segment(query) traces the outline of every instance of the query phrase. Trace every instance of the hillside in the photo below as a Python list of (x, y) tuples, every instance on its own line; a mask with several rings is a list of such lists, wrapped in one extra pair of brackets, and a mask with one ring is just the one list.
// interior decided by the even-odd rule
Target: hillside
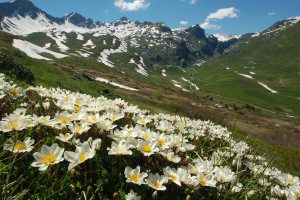
[[(292, 161), (299, 160), (300, 128), (298, 123), (300, 114), (299, 99), (299, 25), (296, 18), (287, 19), (277, 23), (259, 34), (253, 34), (225, 36), (219, 34), (214, 36), (206, 35), (204, 30), (197, 25), (184, 29), (172, 30), (162, 23), (140, 22), (134, 22), (124, 18), (112, 23), (105, 23), (95, 22), (76, 13), (71, 13), (61, 18), (55, 18), (37, 8), (27, 0), (17, 0), (10, 4), (0, 4), (5, 11), (1, 18), (1, 26), (4, 32), (0, 32), (1, 53), (12, 57), (14, 61), (28, 67), (34, 76), (33, 84), (58, 87), (89, 94), (95, 96), (104, 95), (110, 98), (120, 97), (130, 102), (152, 111), (179, 114), (194, 118), (208, 119), (221, 124), (233, 130), (235, 137), (245, 139), (270, 158), (275, 153), (279, 156), (274, 160), (275, 165), (298, 175), (300, 171), (300, 163)], [(16, 8), (23, 7), (25, 3), (25, 8), (18, 13), (11, 12)], [(28, 16), (28, 9), (33, 12)]]

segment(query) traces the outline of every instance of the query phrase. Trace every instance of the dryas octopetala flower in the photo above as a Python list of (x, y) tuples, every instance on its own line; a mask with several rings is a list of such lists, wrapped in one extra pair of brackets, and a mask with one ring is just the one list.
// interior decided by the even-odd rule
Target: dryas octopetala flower
[(39, 171), (43, 171), (47, 169), (49, 165), (53, 165), (58, 163), (64, 160), (62, 156), (64, 149), (59, 147), (58, 144), (55, 143), (50, 146), (50, 147), (46, 145), (43, 145), (40, 152), (35, 152), (33, 155), (36, 160), (30, 165), (34, 167), (39, 167)]
[(210, 175), (205, 175), (202, 173), (198, 173), (197, 175), (198, 183), (203, 186), (216, 187), (216, 185), (217, 181), (213, 179), (215, 178), (214, 177)]
[(216, 167), (213, 171), (218, 182), (219, 181), (221, 183), (225, 183), (230, 182), (235, 179), (235, 173), (231, 171), (232, 170), (225, 166), (223, 168), (223, 166), (221, 167)]
[(75, 152), (70, 151), (66, 151), (64, 154), (64, 158), (68, 161), (70, 162), (68, 168), (68, 170), (70, 170), (74, 168), (76, 166), (84, 162), (88, 159), (89, 159), (93, 158), (96, 152), (95, 150), (95, 146), (91, 145), (90, 141), (84, 141), (80, 146), (76, 146), (76, 148)]
[(26, 137), (24, 141), (17, 140), (15, 141), (12, 139), (11, 138), (7, 140), (3, 146), (3, 150), (13, 151), (11, 152), (16, 153), (30, 152), (33, 148), (33, 146), (32, 146), (34, 142), (30, 137)]
[(26, 119), (22, 119), (15, 117), (9, 117), (9, 118), (2, 121), (0, 121), (0, 131), (4, 132), (17, 131), (25, 129), (26, 127), (27, 120)]
[(149, 174), (148, 178), (145, 180), (149, 187), (150, 187), (156, 190), (166, 190), (166, 187), (162, 184), (167, 183), (167, 178), (162, 175), (161, 177), (158, 173), (152, 174), (153, 173)]
[(133, 169), (130, 167), (126, 167), (124, 173), (126, 178), (127, 178), (126, 182), (129, 182), (140, 185), (143, 184), (145, 184), (144, 179), (145, 178), (149, 175), (148, 174), (143, 172), (144, 173), (140, 173), (140, 166), (138, 166), (134, 169)]
[(117, 143), (116, 142), (112, 142), (112, 144), (110, 148), (107, 148), (108, 151), (109, 149), (108, 155), (132, 155), (132, 151), (130, 150), (128, 145), (127, 145), (126, 141), (122, 140)]
[(139, 145), (137, 146), (137, 150), (138, 150), (143, 153), (144, 156), (149, 156), (155, 153), (155, 152), (159, 152), (159, 147), (158, 149), (157, 144), (156, 142), (146, 141), (140, 141)]
[(63, 142), (67, 142), (71, 140), (69, 139), (73, 139), (71, 138), (75, 135), (73, 134), (68, 133), (64, 134), (60, 133), (58, 137), (57, 135), (55, 138)]
[(167, 167), (163, 169), (163, 172), (166, 177), (173, 182), (178, 185), (181, 186), (181, 178), (182, 168), (178, 168), (177, 170), (168, 166)]
[(168, 150), (167, 152), (160, 152), (161, 155), (169, 161), (175, 163), (179, 163), (181, 161), (181, 157), (180, 157), (173, 152), (172, 150)]
[(126, 195), (125, 196), (125, 200), (141, 200), (141, 196), (138, 196), (137, 193), (136, 193), (132, 190), (129, 191), (131, 192)]
[(55, 120), (58, 127), (59, 128), (63, 128), (67, 126), (68, 125), (72, 125), (71, 118), (70, 119), (70, 114), (66, 112), (62, 112), (64, 113), (56, 114), (54, 121)]
[(115, 128), (116, 126), (117, 125), (113, 125), (113, 122), (109, 120), (101, 120), (101, 121), (97, 123), (97, 127), (107, 132)]
[(74, 124), (68, 126), (68, 128), (72, 133), (81, 135), (83, 133), (87, 131), (91, 128), (88, 123), (81, 123), (81, 124), (74, 122)]

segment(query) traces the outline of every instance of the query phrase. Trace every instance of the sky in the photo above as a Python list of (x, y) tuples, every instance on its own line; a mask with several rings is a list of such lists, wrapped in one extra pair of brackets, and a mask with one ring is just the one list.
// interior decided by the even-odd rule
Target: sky
[[(277, 21), (286, 18), (296, 16), (300, 16), (300, 0), (31, 0), (35, 5), (49, 14), (56, 17), (62, 17), (65, 13), (77, 12), (96, 21), (111, 22), (116, 20), (123, 16), (135, 21), (139, 21), (162, 22), (172, 28), (185, 28), (197, 24), (206, 29), (207, 33), (241, 34), (253, 32), (259, 32), (265, 29)], [(0, 0), (0, 2), (6, 2), (8, 1)]]

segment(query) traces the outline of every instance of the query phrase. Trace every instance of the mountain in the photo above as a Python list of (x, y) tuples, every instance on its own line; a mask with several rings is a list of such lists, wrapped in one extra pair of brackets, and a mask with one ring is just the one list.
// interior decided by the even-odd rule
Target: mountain
[[(236, 38), (225, 40), (219, 40), (213, 36), (206, 36), (205, 31), (198, 24), (185, 29), (172, 29), (163, 23), (141, 22), (134, 22), (124, 17), (121, 18), (115, 22), (111, 23), (96, 22), (77, 13), (70, 13), (60, 18), (54, 17), (41, 10), (35, 6), (28, 0), (15, 0), (15, 1), (0, 4), (1, 17), (0, 26), (3, 31), (16, 35), (25, 36), (36, 35), (40, 33), (39, 37), (44, 39), (45, 45), (50, 42), (52, 47), (58, 47), (54, 49), (67, 54), (74, 54), (85, 57), (95, 57), (101, 62), (110, 66), (114, 66), (113, 62), (108, 59), (111, 54), (118, 53), (124, 53), (133, 58), (137, 53), (150, 63), (153, 64), (167, 65), (171, 64), (184, 66), (191, 65), (200, 65), (204, 60), (224, 52), (224, 50), (236, 42)], [(104, 50), (101, 52), (93, 52), (90, 48), (88, 52), (83, 52), (82, 48), (76, 48), (68, 47), (65, 43), (71, 43), (72, 38), (68, 37), (73, 33), (78, 35), (77, 39), (85, 42), (81, 46), (91, 40), (93, 49)], [(104, 38), (114, 41), (109, 44)], [(33, 42), (37, 45), (42, 41), (29, 41)], [(94, 44), (96, 40), (101, 43)], [(51, 43), (54, 39), (55, 43)], [(104, 55), (99, 57), (100, 54)]]

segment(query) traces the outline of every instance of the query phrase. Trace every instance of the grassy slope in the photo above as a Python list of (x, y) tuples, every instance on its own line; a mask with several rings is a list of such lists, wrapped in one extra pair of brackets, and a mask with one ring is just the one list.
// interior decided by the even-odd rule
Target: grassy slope
[[(249, 43), (242, 44), (238, 47), (232, 49), (229, 53), (209, 62), (197, 69), (190, 69), (194, 74), (200, 85), (203, 90), (226, 97), (242, 101), (282, 114), (288, 113), (299, 118), (300, 114), (300, 85), (299, 73), (300, 75), (300, 41), (299, 37), (300, 29), (299, 23), (293, 27), (272, 36), (262, 36), (251, 39)], [(269, 92), (261, 86), (256, 83), (260, 80), (274, 90), (278, 91), (278, 94), (273, 94)], [(253, 76), (255, 80), (248, 79), (236, 73), (249, 74), (250, 71), (255, 72)], [(230, 68), (228, 71), (226, 67)]]
[[(76, 57), (72, 57), (62, 60), (56, 60), (53, 62), (35, 60), (27, 57), (26, 55), (11, 47), (12, 36), (0, 32), (0, 45), (6, 49), (16, 60), (31, 68), (36, 78), (36, 84), (65, 88), (74, 91), (78, 91), (90, 94), (95, 96), (104, 95), (112, 98), (121, 97), (130, 102), (138, 105), (144, 108), (159, 112), (170, 112), (181, 115), (184, 110), (186, 115), (190, 114), (185, 108), (189, 109), (189, 107), (183, 107), (190, 102), (183, 98), (191, 99), (195, 99), (195, 96), (188, 95), (177, 90), (171, 85), (170, 80), (174, 79), (179, 80), (181, 76), (189, 78), (191, 69), (184, 69), (188, 72), (184, 73), (179, 67), (172, 67), (166, 68), (168, 77), (162, 78), (159, 66), (150, 77), (143, 77), (134, 72), (131, 65), (126, 65), (122, 68), (109, 68), (97, 62), (93, 59), (84, 59)], [(299, 150), (288, 148), (277, 148), (277, 145), (266, 144), (251, 137), (247, 137), (243, 134), (236, 134), (236, 138), (244, 139), (254, 146), (261, 146), (258, 151), (261, 153), (266, 152), (268, 158), (276, 152), (280, 158), (286, 157), (285, 162), (280, 159), (275, 162), (276, 165), (285, 170), (300, 175), (300, 164), (297, 163), (292, 166), (289, 164), (294, 160), (298, 160)], [(82, 75), (84, 70), (93, 70), (100, 74), (112, 74), (119, 79), (128, 80), (129, 84), (132, 78), (138, 82), (145, 83), (140, 86), (141, 90), (145, 89), (144, 93), (140, 95), (115, 88), (108, 85), (89, 80)], [(210, 78), (214, 80), (221, 78), (215, 84), (208, 84), (210, 88), (206, 88), (204, 93), (204, 82), (198, 79), (194, 80), (201, 88), (201, 91), (195, 95), (203, 95), (211, 90), (215, 88), (219, 89), (218, 82), (236, 80), (229, 75), (220, 77), (212, 75), (208, 69), (205, 76), (211, 76)], [(123, 75), (120, 71), (126, 71), (127, 75)], [(199, 68), (203, 72), (208, 68)], [(241, 92), (236, 94), (241, 95), (245, 95)], [(239, 77), (242, 83), (244, 79)], [(256, 95), (256, 90), (252, 92)], [(262, 93), (266, 94), (263, 89)], [(166, 94), (169, 97), (166, 99)], [(230, 93), (229, 89), (227, 92)]]

